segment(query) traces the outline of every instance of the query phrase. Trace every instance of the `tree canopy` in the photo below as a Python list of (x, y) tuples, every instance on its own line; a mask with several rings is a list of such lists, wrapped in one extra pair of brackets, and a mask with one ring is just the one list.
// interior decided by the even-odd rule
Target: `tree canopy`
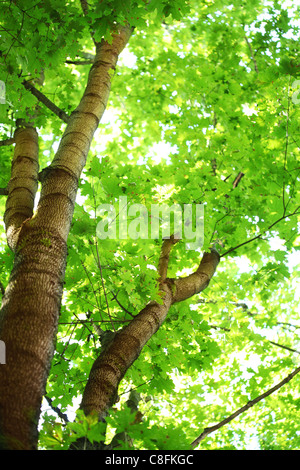
[[(116, 25), (129, 26), (133, 32), (111, 75), (112, 84), (106, 112), (97, 129), (80, 180), (69, 236), (67, 263), (56, 344), (40, 420), (39, 449), (67, 449), (81, 438), (118, 449), (151, 450), (180, 449), (297, 449), (300, 445), (300, 435), (296, 425), (300, 411), (299, 327), (299, 201), (300, 11), (297, 2), (265, 1), (124, 0), (98, 1), (1, 1), (0, 25), (1, 133), (0, 213), (4, 214), (12, 163), (13, 147), (16, 122), (31, 121), (38, 132), (40, 175), (46, 173), (56, 154), (63, 133), (83, 95), (95, 58), (95, 44), (111, 44)], [(202, 248), (188, 249), (189, 238), (184, 236), (169, 251), (168, 278), (173, 279), (194, 273), (204, 253), (217, 251), (221, 259), (206, 290), (172, 304), (163, 323), (147, 342), (123, 378), (104, 422), (79, 408), (93, 363), (113, 337), (152, 301), (161, 302), (158, 278), (163, 237), (121, 237), (119, 224), (123, 212), (128, 214), (128, 223), (138, 223), (130, 209), (136, 203), (148, 209), (148, 229), (151, 225), (151, 205), (202, 205), (204, 212), (204, 236)], [(13, 266), (13, 254), (7, 243), (4, 224), (0, 223), (0, 290), (3, 295)], [(99, 237), (99, 224), (106, 220), (102, 208), (114, 209), (117, 230), (113, 237)]]

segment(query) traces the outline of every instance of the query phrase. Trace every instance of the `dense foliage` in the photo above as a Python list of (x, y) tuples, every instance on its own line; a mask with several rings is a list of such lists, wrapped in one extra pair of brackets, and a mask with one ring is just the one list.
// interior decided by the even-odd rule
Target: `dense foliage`
[[(91, 1), (88, 14), (84, 15), (79, 1), (1, 1), (0, 28), (0, 79), (5, 83), (6, 103), (0, 104), (2, 140), (11, 138), (16, 119), (32, 117), (39, 131), (41, 169), (51, 163), (65, 123), (31, 93), (24, 81), (31, 83), (68, 116), (76, 106), (84, 90), (94, 51), (94, 40), (109, 39), (112, 24), (129, 21), (135, 30), (115, 72), (109, 106), (97, 132), (81, 181), (68, 246), (68, 262), (56, 349), (49, 378), (40, 429), (40, 448), (67, 449), (78, 436), (87, 436), (90, 441), (103, 441), (104, 424), (77, 411), (92, 363), (99, 353), (104, 337), (122, 327), (152, 299), (157, 299), (157, 268), (162, 239), (98, 239), (95, 233), (102, 216), (99, 209), (100, 204), (113, 204), (118, 218), (119, 198), (126, 195), (128, 206), (140, 202), (150, 211), (152, 204), (204, 204), (205, 229), (203, 251), (214, 246), (223, 257), (208, 289), (200, 295), (173, 306), (164, 324), (148, 343), (121, 383), (118, 399), (107, 418), (106, 443), (119, 433), (119, 449), (189, 449), (191, 443), (205, 428), (216, 424), (281, 381), (299, 366), (299, 289), (297, 285), (299, 198), (299, 93), (300, 81), (299, 8), (295, 2), (267, 1), (263, 2), (158, 0)], [(299, 377), (295, 376), (289, 383), (201, 441), (200, 449), (297, 449), (300, 445), (300, 435), (297, 426), (300, 410)], [(169, 276), (190, 273), (199, 263), (201, 252), (187, 249), (184, 240), (172, 250)], [(4, 227), (1, 223), (0, 275), (2, 292), (7, 284), (13, 256), (6, 245)], [(12, 147), (1, 146), (0, 186), (4, 188), (9, 180)], [(5, 196), (0, 196), (0, 212), (5, 210)]]

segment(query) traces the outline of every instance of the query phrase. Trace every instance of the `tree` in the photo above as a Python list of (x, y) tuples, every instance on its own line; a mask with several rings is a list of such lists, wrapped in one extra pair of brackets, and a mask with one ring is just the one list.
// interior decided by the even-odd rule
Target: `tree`
[[(297, 352), (297, 299), (295, 261), (299, 241), (297, 227), (299, 185), (297, 99), (299, 60), (296, 23), (300, 13), (295, 7), (285, 8), (277, 1), (270, 6), (259, 0), (241, 7), (237, 2), (134, 1), (66, 2), (51, 0), (40, 3), (29, 1), (4, 2), (1, 15), (2, 139), (1, 172), (3, 224), (1, 258), (1, 340), (5, 346), (6, 363), (0, 366), (0, 441), (3, 449), (32, 449), (39, 448), (152, 449), (244, 448), (252, 435), (259, 448), (297, 448), (300, 440), (294, 425), (299, 408)], [(196, 232), (200, 214), (185, 218), (184, 232), (178, 234), (175, 211), (168, 232), (151, 233), (172, 206), (184, 216), (184, 207), (205, 207), (203, 246), (191, 243), (191, 234)], [(70, 408), (78, 408), (74, 421), (69, 418)], [(233, 419), (242, 414), (243, 425)]]

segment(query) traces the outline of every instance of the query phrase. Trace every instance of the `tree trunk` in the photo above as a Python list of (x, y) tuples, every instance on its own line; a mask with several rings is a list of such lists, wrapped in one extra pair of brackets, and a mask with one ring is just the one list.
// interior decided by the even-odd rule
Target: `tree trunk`
[(93, 136), (106, 107), (111, 85), (111, 72), (115, 69), (118, 57), (129, 40), (131, 33), (130, 28), (122, 27), (114, 34), (112, 44), (103, 41), (97, 48), (95, 62), (91, 68), (86, 89), (79, 105), (71, 115), (56, 155), (50, 166), (41, 172), (42, 191), (36, 214), (32, 216), (38, 171), (38, 151), (36, 131), (32, 128), (17, 129), (15, 136), (16, 144), (5, 214), (5, 220), (8, 243), (15, 254), (14, 265), (4, 297), (0, 315), (0, 338), (6, 345), (6, 365), (0, 366), (0, 448), (5, 449), (36, 449), (38, 436), (37, 429), (41, 403), (53, 354), (62, 294), (67, 253), (67, 240), (72, 218), (79, 178), (85, 163)]

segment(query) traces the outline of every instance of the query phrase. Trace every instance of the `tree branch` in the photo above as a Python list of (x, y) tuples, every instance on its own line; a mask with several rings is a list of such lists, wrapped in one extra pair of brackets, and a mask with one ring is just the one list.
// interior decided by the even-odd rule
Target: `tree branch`
[(0, 282), (0, 291), (2, 296), (4, 296), (5, 290), (5, 288), (1, 281)]
[(12, 171), (10, 180), (8, 184), (8, 196), (6, 202), (6, 209), (4, 215), (4, 220), (6, 231), (8, 244), (13, 251), (15, 249), (21, 227), (24, 221), (33, 215), (34, 200), (38, 185), (39, 152), (38, 141), (38, 135), (36, 129), (27, 124), (22, 121), (17, 121), (17, 127), (14, 136), (16, 143), (14, 150), (14, 155), (12, 165)]
[[(80, 0), (81, 7), (84, 15), (87, 19), (88, 24), (90, 25), (91, 22), (89, 18), (88, 17), (89, 6), (87, 0)], [(98, 43), (95, 40), (94, 36), (94, 32), (92, 31), (90, 31), (91, 37), (93, 41), (95, 46), (97, 47)]]
[(242, 407), (222, 421), (215, 425), (204, 429), (204, 431), (190, 444), (194, 449), (202, 440), (206, 438), (206, 436), (214, 432), (222, 427), (227, 424), (241, 414), (246, 411), (257, 403), (264, 399), (270, 395), (275, 392), (288, 382), (293, 379), (294, 376), (300, 372), (300, 367), (298, 367), (290, 374), (284, 379), (276, 385), (264, 393), (257, 397), (253, 400), (249, 401), (246, 405)]
[(167, 271), (169, 262), (169, 258), (172, 246), (178, 242), (180, 240), (173, 235), (171, 235), (171, 237), (167, 239), (165, 239), (162, 245), (158, 266), (159, 282), (164, 282), (166, 279), (167, 275)]
[(273, 223), (262, 232), (256, 236), (232, 248), (220, 255), (221, 258), (225, 256), (240, 247), (252, 242), (253, 241), (259, 239), (269, 230), (278, 223), (283, 220), (294, 215), (298, 214), (300, 212), (296, 212), (300, 209), (300, 206), (298, 206), (293, 213), (288, 214), (281, 217), (276, 221)]
[(54, 406), (52, 402), (51, 398), (45, 395), (45, 398), (52, 410), (66, 423), (70, 422), (69, 421), (68, 416), (60, 410), (60, 408)]
[(16, 138), (12, 137), (11, 138), (0, 141), (0, 146), (4, 146), (13, 145), (15, 143), (15, 139)]
[[(200, 292), (208, 286), (209, 282), (215, 271), (220, 259), (216, 251), (205, 253), (196, 272), (186, 278), (172, 280), (167, 278), (160, 282), (160, 290), (161, 302), (152, 301), (132, 319), (128, 325), (116, 333), (113, 340), (106, 350), (101, 353), (93, 364), (83, 396), (81, 407), (87, 415), (95, 411), (99, 416), (99, 420), (103, 418), (116, 399), (119, 384), (127, 370), (139, 356), (143, 348), (149, 340), (156, 332), (164, 321), (172, 304)], [(166, 258), (174, 241), (165, 240), (162, 260), (160, 260), (160, 275), (164, 277), (166, 273)]]
[(246, 35), (245, 37), (245, 40), (248, 46), (251, 56), (254, 66), (256, 73), (259, 73), (255, 57), (254, 56), (251, 44), (248, 39)]
[(66, 123), (70, 122), (69, 121), (69, 116), (62, 110), (58, 107), (41, 92), (29, 81), (23, 81), (22, 83), (25, 88), (42, 103), (51, 111), (55, 114), (62, 120)]
[(211, 253), (205, 253), (201, 262), (199, 266), (195, 272), (184, 278), (170, 279), (172, 284), (173, 296), (173, 303), (180, 302), (187, 299), (200, 292), (206, 287), (207, 287), (213, 275), (220, 260), (220, 255), (215, 249), (211, 249)]
[(94, 60), (92, 59), (85, 59), (81, 60), (67, 60), (64, 62), (68, 64), (79, 65), (92, 65)]
[(286, 124), (286, 133), (285, 148), (284, 157), (283, 178), (282, 194), (283, 210), (283, 214), (285, 214), (288, 205), (291, 199), (290, 198), (288, 202), (286, 205), (285, 200), (285, 195), (286, 183), (285, 185), (287, 166), (286, 168), (287, 160), (287, 152), (289, 144), (289, 127), (290, 99), (290, 90), (291, 74), (289, 77), (288, 91), (287, 102)]
[(115, 300), (119, 306), (122, 310), (133, 318), (134, 318), (134, 315), (121, 304), (117, 298), (117, 294), (114, 294), (111, 290), (111, 293), (113, 296), (112, 300)]
[(68, 59), (66, 60), (65, 63), (77, 65), (84, 65), (93, 64), (96, 56), (93, 54), (88, 52), (82, 51), (81, 51), (75, 56), (80, 57), (82, 58), (78, 60), (74, 60)]
[(97, 258), (97, 264), (99, 269), (103, 291), (106, 303), (107, 308), (107, 312), (109, 317), (110, 318), (112, 327), (114, 332), (116, 331), (110, 312), (109, 304), (106, 292), (105, 284), (104, 283), (102, 267), (100, 259), (99, 251), (98, 246), (97, 240), (96, 238), (95, 242)]
[(236, 188), (240, 182), (241, 180), (244, 175), (244, 173), (240, 172), (239, 173), (235, 179), (233, 183), (233, 188)]
[(8, 193), (8, 189), (6, 188), (0, 188), (0, 197), (2, 195), (6, 195), (7, 197)]
[(80, 0), (80, 5), (81, 3), (82, 10), (85, 16), (88, 14), (88, 2), (85, 0)]
[(281, 348), (291, 352), (293, 353), (300, 354), (300, 352), (294, 349), (287, 346), (283, 345), (279, 343), (274, 342), (270, 340), (269, 342), (274, 345)]

